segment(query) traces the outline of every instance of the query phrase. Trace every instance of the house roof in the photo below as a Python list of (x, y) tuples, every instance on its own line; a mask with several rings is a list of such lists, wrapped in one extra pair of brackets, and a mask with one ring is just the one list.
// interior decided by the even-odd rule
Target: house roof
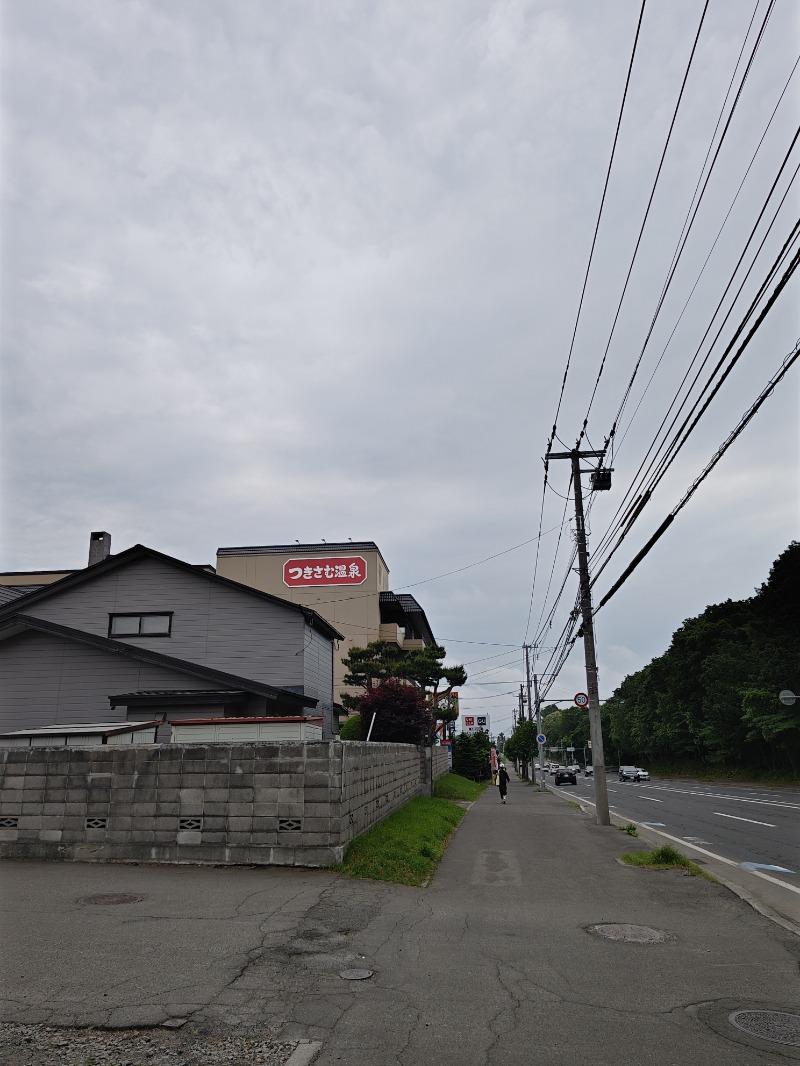
[(414, 597), (408, 594), (399, 594), (389, 591), (379, 593), (380, 618), (382, 622), (392, 622), (412, 630), (413, 634), (424, 641), (427, 646), (436, 642), (424, 611)]
[(162, 723), (162, 719), (144, 722), (112, 723), (66, 724), (37, 727), (16, 730), (0, 733), (0, 737), (27, 737), (50, 736), (100, 735), (111, 736), (140, 731), (144, 729), (159, 727)]
[(145, 648), (135, 646), (20, 613), (0, 620), (0, 642), (30, 631), (43, 633), (102, 650), (108, 653), (166, 668), (223, 686), (227, 690), (243, 690), (249, 693), (300, 707), (317, 705), (318, 699), (284, 688), (280, 688), (173, 657)]
[(138, 544), (128, 549), (49, 584), (41, 586), (28, 593), (0, 606), (0, 624), (4, 617), (20, 608), (88, 581), (138, 559), (151, 558), (183, 570), (205, 580), (222, 584), (246, 593), (261, 600), (277, 604), (304, 616), (306, 622), (327, 638), (333, 640), (343, 640), (343, 635), (325, 619), (311, 608), (254, 588), (250, 586), (221, 576), (203, 567), (196, 566), (142, 545)]
[(216, 689), (210, 690), (172, 689), (174, 690), (143, 690), (108, 696), (112, 708), (122, 705), (129, 707), (145, 706), (150, 707), (184, 705), (222, 704), (228, 706), (239, 704), (248, 698), (249, 693), (243, 690)]
[(0, 585), (0, 606), (4, 605), (47, 586), (36, 584), (30, 585)]

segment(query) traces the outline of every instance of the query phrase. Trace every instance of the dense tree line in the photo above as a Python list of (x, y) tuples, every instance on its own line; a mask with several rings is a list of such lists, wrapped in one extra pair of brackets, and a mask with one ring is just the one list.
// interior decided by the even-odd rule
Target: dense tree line
[[(800, 694), (800, 544), (793, 542), (774, 564), (767, 580), (750, 599), (709, 606), (701, 615), (687, 620), (674, 634), (668, 651), (635, 673), (628, 676), (601, 708), (606, 763), (625, 762), (745, 769), (800, 774), (800, 699), (792, 706), (781, 705), (778, 696), (784, 688)], [(589, 726), (587, 710), (543, 708), (543, 725), (548, 747), (574, 746), (578, 752), (588, 747)], [(506, 750), (512, 758), (526, 759), (534, 755), (530, 726), (524, 722), (507, 742)]]
[(774, 563), (768, 579), (750, 599), (709, 606), (700, 616), (686, 620), (674, 634), (669, 649), (638, 672), (628, 676), (603, 707), (610, 741), (622, 757), (696, 761), (724, 767), (738, 766), (792, 773), (800, 773), (800, 702), (784, 707), (777, 698), (782, 690), (800, 691), (800, 544), (793, 542)]

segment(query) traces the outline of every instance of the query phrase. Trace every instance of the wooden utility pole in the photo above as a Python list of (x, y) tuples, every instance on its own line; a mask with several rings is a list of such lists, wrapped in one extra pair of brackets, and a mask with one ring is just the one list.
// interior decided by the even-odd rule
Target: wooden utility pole
[(576, 532), (580, 585), (580, 604), (582, 620), (581, 632), (583, 636), (587, 692), (589, 700), (589, 715), (597, 825), (609, 826), (610, 822), (599, 699), (599, 687), (592, 613), (581, 481), (580, 461), (584, 458), (604, 458), (605, 451), (580, 451), (576, 449), (570, 452), (548, 453), (546, 459), (570, 459), (572, 463), (576, 519)]

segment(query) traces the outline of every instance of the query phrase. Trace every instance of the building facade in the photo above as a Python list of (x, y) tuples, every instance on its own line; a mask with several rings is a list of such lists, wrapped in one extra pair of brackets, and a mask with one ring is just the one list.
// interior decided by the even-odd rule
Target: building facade
[(377, 544), (371, 541), (348, 542), (253, 546), (220, 548), (217, 553), (216, 570), (219, 575), (313, 609), (343, 634), (334, 659), (334, 698), (340, 704), (343, 693), (357, 695), (359, 691), (344, 685), (345, 670), (342, 660), (355, 645), (361, 647), (378, 640), (391, 642), (408, 651), (436, 643), (424, 611), (413, 596), (393, 593), (389, 587), (389, 569)]
[(64, 724), (211, 717), (316, 715), (324, 718), (326, 738), (339, 731), (333, 696), (334, 646), (342, 634), (312, 609), (218, 576), (139, 544), (11, 600), (0, 609), (0, 729), (7, 730)]

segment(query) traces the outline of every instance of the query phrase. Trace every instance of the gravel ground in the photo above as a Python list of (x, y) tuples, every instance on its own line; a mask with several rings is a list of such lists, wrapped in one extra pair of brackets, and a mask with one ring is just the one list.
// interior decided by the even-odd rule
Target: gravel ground
[(260, 1038), (203, 1035), (189, 1026), (182, 1030), (172, 1031), (160, 1029), (135, 1030), (65, 1029), (46, 1025), (0, 1024), (0, 1062), (5, 1066), (163, 1066), (283, 1066), (297, 1045), (293, 1043), (279, 1043), (265, 1035)]

